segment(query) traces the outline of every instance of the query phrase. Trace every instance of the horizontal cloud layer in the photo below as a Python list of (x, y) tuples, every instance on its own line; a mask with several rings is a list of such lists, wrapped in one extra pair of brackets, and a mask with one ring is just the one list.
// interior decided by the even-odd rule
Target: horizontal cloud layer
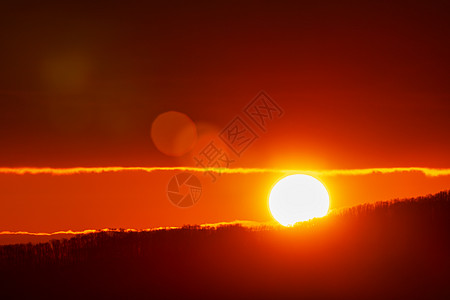
[[(144, 229), (112, 229), (108, 228), (96, 230), (94, 229), (88, 229), (80, 231), (67, 230), (65, 231), (58, 231), (50, 233), (40, 232), (14, 231), (0, 231), (0, 235), (18, 235), (41, 236), (49, 236), (68, 235), (72, 235), (87, 234), (99, 232), (141, 232), (161, 230), (178, 229), (183, 228), (179, 226), (166, 226), (164, 227), (159, 227)], [(280, 225), (273, 221), (267, 222), (260, 222), (244, 220), (234, 220), (236, 221), (225, 222), (211, 223), (207, 223), (199, 225), (193, 225), (194, 227), (205, 228), (216, 228), (221, 226), (232, 225), (239, 225), (250, 228), (266, 226), (265, 227), (271, 226), (272, 227), (280, 227)]]
[(427, 176), (450, 176), (450, 168), (434, 168), (412, 167), (376, 168), (348, 169), (314, 170), (259, 168), (207, 168), (185, 167), (86, 167), (64, 168), (42, 168), (24, 167), (22, 168), (0, 168), (0, 174), (11, 174), (20, 175), (29, 174), (36, 175), (40, 174), (61, 175), (90, 174), (97, 174), (109, 172), (134, 172), (138, 171), (143, 172), (174, 171), (179, 171), (198, 172), (202, 173), (209, 172), (223, 174), (244, 174), (267, 173), (279, 173), (290, 174), (297, 173), (306, 174), (314, 176), (350, 176), (359, 175), (382, 174), (388, 174), (406, 172), (415, 172), (422, 173)]

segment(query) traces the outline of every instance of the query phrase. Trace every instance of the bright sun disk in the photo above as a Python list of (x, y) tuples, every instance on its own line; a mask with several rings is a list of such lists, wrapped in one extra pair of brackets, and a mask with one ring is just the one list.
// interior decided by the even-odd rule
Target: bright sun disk
[(329, 195), (324, 185), (318, 180), (312, 176), (301, 174), (296, 174), (285, 177), (278, 181), (272, 189), (269, 198), (269, 205), (270, 211), (274, 218), (281, 224), (285, 226), (291, 226), (298, 222), (305, 221), (315, 218), (323, 217), (327, 214), (329, 207)]

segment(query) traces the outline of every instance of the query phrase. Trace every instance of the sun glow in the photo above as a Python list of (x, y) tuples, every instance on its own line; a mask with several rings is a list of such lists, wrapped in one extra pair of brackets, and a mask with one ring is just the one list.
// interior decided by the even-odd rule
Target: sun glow
[(269, 198), (269, 207), (272, 215), (279, 223), (285, 226), (291, 226), (298, 222), (305, 221), (315, 218), (322, 217), (327, 214), (329, 207), (329, 195), (324, 185), (318, 180), (312, 176), (301, 174), (296, 174), (285, 177), (278, 181), (272, 189)]

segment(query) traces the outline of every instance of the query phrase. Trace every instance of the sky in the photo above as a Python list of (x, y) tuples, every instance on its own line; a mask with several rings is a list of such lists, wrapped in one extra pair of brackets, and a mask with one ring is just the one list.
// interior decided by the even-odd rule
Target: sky
[[(276, 170), (324, 170), (411, 167), (450, 168), (450, 124), (449, 47), (450, 25), (448, 1), (255, 1), (194, 1), (190, 2), (112, 1), (80, 1), (71, 3), (56, 1), (3, 1), (0, 7), (0, 168), (152, 167), (198, 166), (195, 158), (212, 141), (234, 160), (229, 168), (262, 168)], [(201, 198), (195, 206), (183, 209), (173, 206), (167, 198), (167, 185), (178, 170), (150, 172), (130, 171), (66, 175), (23, 175), (0, 173), (0, 230), (43, 232), (111, 227), (142, 228), (247, 219), (260, 222), (270, 220), (266, 199), (271, 187), (285, 173), (221, 174), (214, 182), (209, 174), (196, 174), (203, 187)], [(329, 191), (332, 209), (368, 202), (426, 194), (450, 188), (450, 176), (427, 176), (419, 172), (400, 172), (392, 174), (319, 176)], [(179, 157), (171, 157), (161, 152), (151, 138), (152, 124), (159, 115), (169, 111), (181, 112), (192, 120), (199, 136), (192, 150)], [(219, 135), (237, 120), (252, 129), (255, 139), (238, 155), (222, 141)], [(244, 110), (258, 101), (261, 90), (279, 110), (261, 128)]]

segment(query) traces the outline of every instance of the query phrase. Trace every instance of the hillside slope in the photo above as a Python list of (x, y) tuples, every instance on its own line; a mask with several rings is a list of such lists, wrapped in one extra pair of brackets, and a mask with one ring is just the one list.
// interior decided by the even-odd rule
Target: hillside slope
[(192, 299), (390, 299), (396, 298), (423, 299), (450, 299), (450, 193), (445, 191), (431, 196), (358, 206), (336, 214), (286, 229), (264, 228), (252, 229), (239, 226), (225, 226), (214, 228), (204, 228), (189, 226), (179, 229), (144, 232), (107, 232), (77, 236), (71, 239), (35, 245), (12, 245), (0, 247), (0, 281), (1, 293), (10, 297), (86, 299), (171, 299), (175, 298)]

